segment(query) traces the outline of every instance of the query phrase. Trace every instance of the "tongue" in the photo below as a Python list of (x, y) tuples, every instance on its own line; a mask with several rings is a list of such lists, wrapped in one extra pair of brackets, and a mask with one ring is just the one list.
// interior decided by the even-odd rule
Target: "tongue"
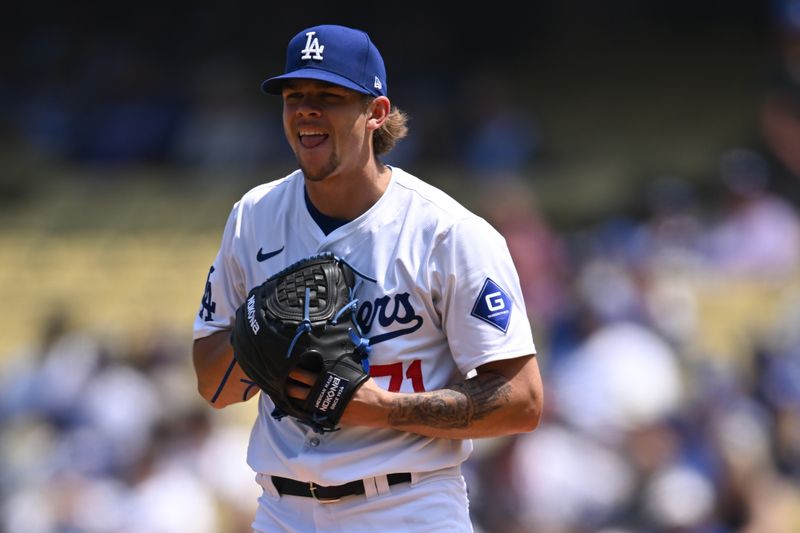
[(305, 135), (300, 138), (301, 145), (307, 148), (314, 148), (318, 146), (324, 142), (327, 137), (326, 135)]

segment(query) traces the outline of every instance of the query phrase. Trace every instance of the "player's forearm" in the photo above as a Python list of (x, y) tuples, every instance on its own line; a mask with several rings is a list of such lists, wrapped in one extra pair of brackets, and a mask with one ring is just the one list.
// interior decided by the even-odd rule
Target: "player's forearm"
[(535, 374), (523, 367), (512, 372), (485, 370), (474, 377), (446, 388), (429, 392), (408, 394), (387, 392), (374, 387), (368, 387), (357, 395), (356, 406), (351, 412), (345, 412), (345, 421), (377, 427), (388, 427), (432, 437), (459, 439), (499, 436), (529, 431), (537, 426), (541, 415), (542, 403), (541, 382)]
[(214, 407), (219, 408), (248, 399), (257, 391), (256, 387), (251, 387), (249, 381), (234, 359), (232, 347), (229, 340), (231, 334), (225, 330), (200, 339), (195, 340), (193, 347), (193, 361), (198, 383), (198, 390), (201, 396), (205, 399)]
[(392, 427), (428, 436), (457, 439), (487, 437), (530, 431), (539, 423), (533, 402), (524, 401), (520, 394), (516, 394), (511, 383), (503, 376), (486, 373), (444, 389), (422, 393), (400, 395), (391, 402), (387, 418), (388, 424)]

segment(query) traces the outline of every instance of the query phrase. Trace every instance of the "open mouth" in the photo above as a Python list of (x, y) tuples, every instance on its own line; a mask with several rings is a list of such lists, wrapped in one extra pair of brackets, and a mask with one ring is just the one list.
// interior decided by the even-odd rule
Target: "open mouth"
[(309, 149), (314, 148), (322, 144), (328, 137), (328, 135), (321, 132), (299, 132), (299, 141), (302, 146)]

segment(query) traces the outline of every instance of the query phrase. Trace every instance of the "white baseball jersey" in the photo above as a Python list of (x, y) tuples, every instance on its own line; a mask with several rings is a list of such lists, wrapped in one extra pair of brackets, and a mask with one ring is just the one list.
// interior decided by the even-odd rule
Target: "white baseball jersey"
[[(219, 253), (210, 270), (202, 305), (194, 325), (194, 339), (232, 328), (237, 307), (244, 301), (249, 290), (296, 261), (321, 252), (331, 252), (347, 261), (359, 274), (354, 296), (358, 299), (357, 320), (371, 346), (370, 373), (380, 387), (393, 391), (407, 392), (435, 390), (463, 380), (468, 373), (484, 363), (536, 353), (516, 270), (503, 237), (483, 219), (475, 215), (442, 191), (395, 167), (389, 186), (378, 202), (362, 215), (325, 235), (307, 210), (304, 194), (304, 177), (299, 170), (286, 177), (253, 188), (235, 204), (226, 224)], [(461, 464), (472, 451), (472, 440), (436, 439), (396, 430), (343, 426), (341, 430), (320, 435), (289, 417), (276, 421), (270, 415), (274, 407), (267, 394), (262, 394), (248, 449), (248, 462), (254, 471), (332, 486), (366, 477), (395, 472), (426, 472)]]

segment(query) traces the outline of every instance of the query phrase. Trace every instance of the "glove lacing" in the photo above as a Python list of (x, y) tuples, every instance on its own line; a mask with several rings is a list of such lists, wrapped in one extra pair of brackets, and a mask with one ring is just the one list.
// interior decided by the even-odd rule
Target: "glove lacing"
[(310, 287), (305, 287), (304, 304), (304, 317), (301, 323), (299, 324), (295, 334), (288, 348), (285, 358), (289, 359), (296, 343), (302, 335), (312, 330), (312, 327), (309, 316), (310, 312), (309, 310), (310, 306)]
[[(349, 336), (354, 345), (354, 351), (361, 356), (361, 364), (364, 371), (369, 374), (369, 362), (368, 358), (371, 353), (372, 348), (369, 344), (369, 339), (363, 336), (355, 320), (356, 331), (349, 327), (348, 331)], [(310, 288), (306, 286), (304, 297), (304, 315), (303, 319), (297, 328), (294, 336), (287, 350), (285, 357), (290, 358), (296, 343), (303, 335), (311, 331), (312, 327), (310, 319)], [(331, 324), (335, 325), (342, 316), (348, 311), (353, 312), (357, 307), (359, 300), (353, 297), (353, 291), (349, 290), (350, 301), (340, 309), (337, 313), (331, 320)], [(287, 415), (279, 407), (275, 407), (271, 414), (272, 418), (279, 421)], [(321, 426), (317, 425), (312, 426), (318, 433)]]

